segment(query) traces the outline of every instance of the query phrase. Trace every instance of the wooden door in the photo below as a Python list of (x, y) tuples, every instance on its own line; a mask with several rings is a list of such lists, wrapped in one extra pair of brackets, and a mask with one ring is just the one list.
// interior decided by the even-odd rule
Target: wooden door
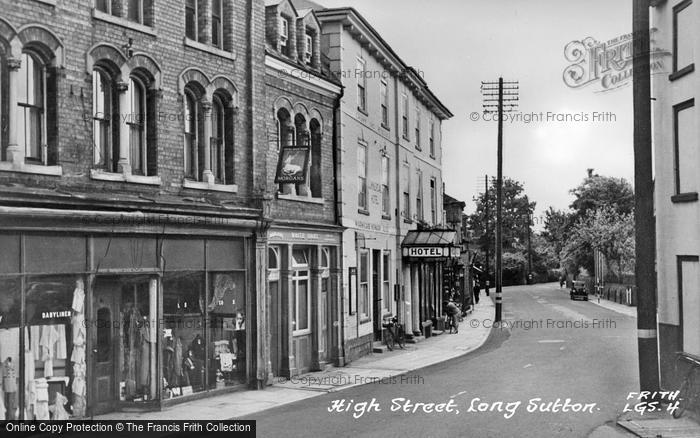
[(120, 290), (116, 284), (96, 281), (94, 291), (93, 314), (97, 322), (90, 325), (92, 344), (92, 385), (93, 415), (103, 414), (115, 410), (119, 394), (118, 392), (116, 351), (120, 343), (118, 327), (120, 326), (118, 303), (117, 299), (120, 295)]

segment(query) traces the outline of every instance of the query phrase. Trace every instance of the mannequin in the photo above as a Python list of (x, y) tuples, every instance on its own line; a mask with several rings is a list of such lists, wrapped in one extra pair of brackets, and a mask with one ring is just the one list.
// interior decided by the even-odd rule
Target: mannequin
[(5, 405), (7, 410), (6, 419), (9, 420), (13, 420), (17, 419), (16, 413), (18, 400), (17, 399), (17, 381), (15, 367), (12, 361), (12, 358), (8, 357), (3, 364), (3, 388)]

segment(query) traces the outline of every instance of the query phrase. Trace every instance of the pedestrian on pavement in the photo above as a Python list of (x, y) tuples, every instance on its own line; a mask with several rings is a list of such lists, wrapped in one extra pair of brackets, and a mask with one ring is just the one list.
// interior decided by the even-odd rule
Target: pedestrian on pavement
[(474, 289), (474, 303), (477, 304), (479, 303), (480, 296), (480, 292), (481, 286), (479, 281), (478, 280), (475, 282)]
[(448, 321), (450, 321), (449, 326), (450, 324), (450, 334), (454, 328), (454, 334), (458, 333), (459, 319), (460, 310), (453, 301), (443, 303), (443, 307), (448, 316)]

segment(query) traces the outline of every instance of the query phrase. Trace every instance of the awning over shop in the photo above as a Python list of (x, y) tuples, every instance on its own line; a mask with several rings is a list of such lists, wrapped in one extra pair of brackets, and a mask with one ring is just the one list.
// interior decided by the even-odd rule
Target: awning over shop
[(404, 257), (425, 258), (440, 258), (459, 257), (460, 249), (455, 243), (456, 230), (413, 230), (408, 232), (402, 243), (402, 253)]

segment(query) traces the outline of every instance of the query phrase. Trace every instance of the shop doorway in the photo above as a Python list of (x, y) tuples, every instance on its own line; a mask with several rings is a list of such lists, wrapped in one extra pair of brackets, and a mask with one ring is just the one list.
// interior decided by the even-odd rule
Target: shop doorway
[(92, 414), (97, 415), (115, 411), (117, 399), (116, 364), (117, 339), (114, 335), (119, 321), (118, 317), (119, 313), (117, 297), (120, 297), (121, 289), (116, 282), (100, 281), (95, 283), (94, 306), (95, 324), (90, 324), (92, 343), (93, 384), (92, 389)]
[(318, 349), (319, 359), (319, 363), (326, 363), (331, 361), (330, 348), (331, 344), (329, 318), (331, 314), (329, 297), (331, 288), (330, 277), (330, 252), (329, 248), (321, 248), (321, 255), (320, 271), (321, 291), (320, 301), (318, 306), (319, 310), (319, 319), (320, 323), (319, 330), (319, 345)]
[(271, 355), (271, 365), (273, 376), (280, 376), (282, 372), (283, 345), (282, 340), (284, 339), (283, 324), (284, 322), (282, 318), (283, 311), (281, 295), (280, 268), (281, 259), (279, 247), (271, 246), (268, 250), (268, 257), (267, 261), (268, 273), (268, 288), (271, 302), (270, 305), (270, 325), (271, 339), (270, 343)]
[(381, 250), (372, 250), (371, 262), (373, 303), (374, 339), (376, 341), (382, 341), (382, 295), (380, 289), (381, 280), (380, 276)]
[(154, 317), (157, 288), (157, 279), (142, 275), (132, 276), (98, 277), (93, 285), (93, 311), (94, 323), (89, 324), (92, 342), (92, 397), (93, 415), (114, 411), (120, 402), (146, 403), (156, 399), (156, 371), (155, 364), (157, 323)]
[(292, 253), (292, 307), (293, 349), (296, 362), (296, 368), (300, 374), (306, 373), (310, 371), (312, 366), (313, 350), (313, 335), (312, 312), (313, 303), (312, 298), (312, 290), (310, 286), (310, 274), (309, 249), (306, 248), (302, 249), (294, 249)]

